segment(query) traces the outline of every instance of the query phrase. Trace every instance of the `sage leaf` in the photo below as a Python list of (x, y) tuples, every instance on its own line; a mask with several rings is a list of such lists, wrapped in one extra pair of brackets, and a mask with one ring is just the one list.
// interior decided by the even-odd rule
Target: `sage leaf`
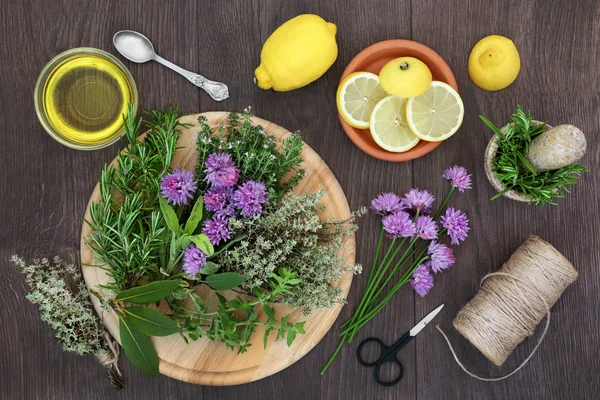
[(214, 249), (208, 237), (204, 234), (199, 234), (197, 235), (189, 236), (189, 239), (201, 250), (208, 256), (212, 255), (214, 253)]
[(188, 235), (192, 235), (195, 230), (200, 222), (202, 218), (203, 214), (203, 200), (202, 196), (199, 196), (195, 203), (188, 219), (185, 225), (184, 232), (188, 234)]
[(185, 249), (190, 245), (191, 241), (190, 237), (187, 235), (183, 235), (181, 238), (181, 248), (184, 249)]
[(150, 337), (144, 335), (134, 328), (126, 316), (120, 316), (120, 332), (121, 344), (127, 357), (135, 367), (144, 373), (153, 376), (159, 375), (159, 361), (158, 356)]
[(162, 197), (159, 197), (159, 202), (161, 211), (166, 223), (168, 228), (175, 234), (178, 235), (180, 231), (180, 227), (178, 218), (173, 208), (168, 204), (167, 200)]
[(243, 276), (239, 274), (232, 272), (225, 272), (223, 273), (210, 275), (206, 277), (205, 282), (212, 288), (216, 290), (226, 290), (234, 288), (240, 285), (244, 280)]
[(201, 268), (199, 272), (204, 275), (211, 275), (218, 271), (220, 267), (219, 266), (218, 264), (209, 261), (206, 264), (203, 268)]
[(124, 307), (123, 311), (127, 314), (127, 318), (131, 325), (141, 333), (150, 336), (168, 336), (180, 331), (180, 329), (176, 323), (172, 319), (153, 308), (140, 306), (133, 306), (131, 307)]
[(146, 304), (153, 303), (162, 299), (163, 299), (169, 295), (180, 286), (180, 280), (165, 280), (163, 281), (155, 281), (145, 285), (122, 291), (115, 297), (115, 301), (120, 301), (138, 304)]

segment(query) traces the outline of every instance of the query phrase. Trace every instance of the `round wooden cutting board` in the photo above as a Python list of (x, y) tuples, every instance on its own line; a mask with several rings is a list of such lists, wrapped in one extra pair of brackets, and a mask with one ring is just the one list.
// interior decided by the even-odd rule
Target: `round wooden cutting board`
[[(339, 314), (342, 305), (316, 311), (307, 317), (300, 311), (277, 305), (275, 309), (277, 319), (292, 312), (291, 321), (306, 320), (305, 326), (306, 334), (297, 336), (290, 348), (284, 340), (275, 340), (276, 332), (272, 331), (266, 350), (263, 345), (263, 331), (260, 327), (250, 339), (251, 345), (246, 353), (242, 354), (228, 350), (222, 342), (214, 344), (203, 338), (186, 344), (178, 334), (167, 337), (153, 338), (160, 360), (160, 372), (175, 379), (203, 385), (235, 385), (255, 381), (274, 374), (291, 365), (315, 347), (331, 327)], [(324, 218), (333, 216), (337, 220), (344, 220), (350, 217), (349, 205), (341, 187), (330, 169), (314, 150), (305, 144), (302, 153), (306, 175), (295, 190), (297, 193), (312, 192), (324, 189), (325, 193), (322, 203), (328, 207), (320, 216)], [(180, 121), (192, 125), (183, 129), (178, 144), (181, 148), (177, 153), (171, 165), (194, 170), (196, 164), (195, 134), (199, 131), (198, 116), (203, 115), (212, 127), (225, 123), (229, 113), (221, 112), (210, 112), (202, 114), (185, 116)], [(97, 298), (92, 296), (94, 306), (110, 333), (116, 340), (120, 340), (118, 318), (114, 311), (103, 311)], [(103, 269), (87, 266), (83, 266), (83, 274), (88, 288), (104, 293), (97, 286), (110, 280)], [(279, 126), (259, 118), (254, 118), (253, 123), (264, 127), (265, 131), (275, 137), (279, 143), (292, 133)], [(82, 240), (93, 232), (85, 222), (82, 229), (81, 265), (96, 265), (93, 254)], [(342, 253), (345, 265), (355, 264), (355, 236), (344, 238)], [(345, 298), (350, 288), (353, 274), (346, 273), (334, 284), (341, 288)], [(199, 295), (215, 304), (215, 294), (203, 284), (198, 291)], [(89, 201), (96, 202), (100, 199), (99, 188), (97, 184)], [(221, 294), (228, 298), (235, 298), (236, 293), (228, 291)], [(89, 204), (84, 218), (90, 220)], [(259, 319), (266, 320), (265, 316), (259, 310)]]

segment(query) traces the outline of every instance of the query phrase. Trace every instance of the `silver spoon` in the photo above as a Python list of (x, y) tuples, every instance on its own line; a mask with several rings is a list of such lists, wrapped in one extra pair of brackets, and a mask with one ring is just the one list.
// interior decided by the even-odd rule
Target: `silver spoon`
[(116, 33), (113, 38), (113, 42), (119, 53), (129, 60), (138, 63), (144, 63), (151, 60), (156, 61), (186, 77), (190, 82), (206, 91), (215, 101), (223, 101), (229, 97), (228, 87), (222, 83), (209, 80), (201, 75), (186, 70), (168, 61), (157, 55), (150, 40), (143, 35), (137, 32), (129, 30), (123, 30)]

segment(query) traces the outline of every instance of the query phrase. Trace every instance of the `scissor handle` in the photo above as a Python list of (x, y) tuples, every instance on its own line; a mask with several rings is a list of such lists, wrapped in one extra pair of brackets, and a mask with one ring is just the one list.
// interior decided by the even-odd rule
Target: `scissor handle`
[[(387, 348), (383, 342), (379, 339), (375, 338), (367, 338), (361, 342), (357, 349), (357, 358), (360, 364), (367, 367), (374, 367), (382, 360), (384, 356), (384, 352)], [(374, 342), (378, 344), (380, 348), (380, 354), (376, 360), (372, 362), (367, 362), (363, 360), (362, 354), (362, 350), (364, 346), (372, 342)]]
[[(402, 379), (404, 371), (403, 366), (396, 356), (397, 351), (406, 345), (412, 338), (409, 331), (407, 332), (395, 343), (392, 346), (388, 347), (380, 340), (376, 338), (369, 338), (362, 341), (357, 349), (357, 358), (360, 364), (367, 367), (375, 367), (374, 372), (375, 381), (382, 386), (391, 386), (397, 383)], [(365, 345), (372, 342), (378, 343), (381, 352), (378, 358), (372, 362), (366, 362), (362, 356), (362, 350)], [(388, 363), (392, 363), (398, 366), (399, 371), (397, 376), (392, 381), (382, 381), (379, 376), (380, 369), (383, 365)]]
[[(402, 379), (404, 371), (403, 366), (399, 360), (397, 359), (395, 355), (391, 354), (390, 355), (376, 364), (374, 371), (374, 375), (375, 381), (379, 384), (383, 386), (391, 386), (396, 384)], [(398, 376), (390, 381), (382, 381), (379, 376), (379, 372), (381, 367), (388, 363), (392, 363), (397, 365), (399, 369)]]

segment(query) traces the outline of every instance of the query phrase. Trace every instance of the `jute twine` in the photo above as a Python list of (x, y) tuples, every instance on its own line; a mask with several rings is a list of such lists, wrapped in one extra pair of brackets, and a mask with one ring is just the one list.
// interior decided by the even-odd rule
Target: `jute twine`
[(447, 337), (440, 327), (437, 327), (444, 337), (456, 361), (463, 370), (472, 377), (485, 381), (496, 381), (504, 379), (514, 374), (528, 362), (538, 348), (546, 334), (550, 323), (550, 309), (569, 285), (576, 280), (578, 274), (569, 261), (551, 245), (536, 236), (532, 236), (513, 253), (500, 271), (486, 275), (481, 281), (479, 293), (458, 313), (453, 322), (454, 327), (491, 361), (500, 367), (514, 349), (519, 344), (528, 336), (532, 335), (536, 327), (547, 314), (547, 318), (544, 330), (534, 349), (518, 368), (504, 376), (496, 378), (481, 377), (469, 371), (458, 358)]
[(110, 336), (108, 332), (104, 332), (104, 337), (108, 349), (101, 348), (95, 355), (99, 362), (108, 369), (110, 382), (117, 389), (122, 389), (124, 385), (123, 375), (118, 366), (119, 356), (119, 346)]

